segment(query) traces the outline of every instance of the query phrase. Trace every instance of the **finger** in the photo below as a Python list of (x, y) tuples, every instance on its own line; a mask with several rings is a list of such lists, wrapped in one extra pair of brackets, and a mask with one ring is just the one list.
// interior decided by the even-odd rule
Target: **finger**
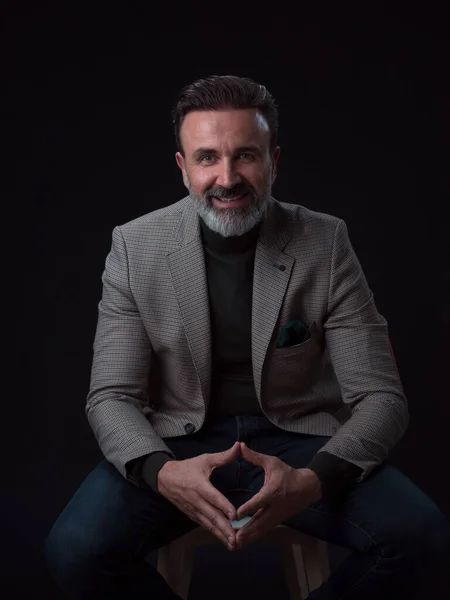
[(239, 442), (235, 442), (231, 448), (225, 451), (215, 453), (205, 454), (206, 458), (207, 465), (211, 472), (216, 468), (235, 461), (239, 456), (241, 452), (240, 446)]
[(253, 464), (262, 468), (266, 467), (268, 456), (257, 452), (252, 450), (243, 442), (241, 442), (240, 445), (242, 456), (249, 462)]
[(271, 515), (269, 509), (260, 509), (256, 515), (243, 527), (237, 532), (236, 539), (236, 549), (239, 550), (262, 536), (270, 527)]
[(241, 520), (244, 516), (253, 515), (261, 508), (267, 505), (268, 500), (268, 496), (266, 491), (263, 486), (259, 492), (249, 500), (237, 509), (237, 520)]
[(258, 510), (256, 514), (242, 527), (236, 532), (236, 540), (243, 538), (245, 538), (250, 535), (255, 531), (263, 528), (265, 524), (270, 516), (269, 509), (267, 508), (263, 508)]
[(236, 535), (228, 532), (224, 523), (220, 523), (220, 510), (214, 513), (209, 510), (207, 505), (199, 505), (197, 504), (190, 514), (186, 513), (191, 519), (203, 527), (207, 531), (208, 531), (230, 550), (236, 548)]
[(216, 523), (211, 521), (211, 513), (208, 509), (208, 504), (197, 498), (195, 500), (181, 503), (174, 502), (175, 505), (194, 522), (197, 523), (206, 530), (210, 532), (230, 550), (235, 549), (235, 539), (234, 542), (234, 547), (230, 546), (230, 536), (224, 534), (224, 532), (217, 527)]
[(231, 549), (235, 547), (235, 543), (236, 535), (229, 522), (220, 511), (216, 509), (205, 501), (201, 499), (195, 504), (195, 517), (193, 520), (200, 524), (203, 528), (212, 534), (224, 544), (227, 548)]
[(197, 491), (206, 502), (220, 510), (227, 519), (237, 520), (237, 516), (236, 509), (232, 503), (223, 495), (220, 492), (215, 486), (214, 487), (208, 479)]

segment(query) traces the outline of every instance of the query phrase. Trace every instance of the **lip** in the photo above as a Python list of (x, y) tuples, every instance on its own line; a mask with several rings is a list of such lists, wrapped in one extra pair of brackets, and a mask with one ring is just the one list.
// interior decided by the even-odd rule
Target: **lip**
[(212, 196), (214, 206), (219, 209), (224, 209), (243, 206), (244, 205), (249, 201), (250, 197), (250, 193), (248, 191), (241, 199), (234, 201), (226, 203), (224, 203), (217, 199), (216, 197)]

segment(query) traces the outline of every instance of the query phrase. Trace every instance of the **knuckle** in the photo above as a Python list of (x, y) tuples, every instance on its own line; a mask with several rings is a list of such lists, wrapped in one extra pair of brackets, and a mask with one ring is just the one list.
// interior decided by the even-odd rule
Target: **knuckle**
[(189, 518), (193, 521), (201, 524), (202, 519), (201, 518), (196, 512), (192, 511), (185, 511), (185, 514), (187, 514)]
[(212, 516), (211, 520), (212, 524), (213, 522), (216, 527), (217, 525), (220, 520), (220, 516), (216, 513)]
[(208, 529), (211, 533), (215, 534), (219, 529), (217, 526), (216, 520), (216, 516), (214, 516), (209, 520), (208, 525)]

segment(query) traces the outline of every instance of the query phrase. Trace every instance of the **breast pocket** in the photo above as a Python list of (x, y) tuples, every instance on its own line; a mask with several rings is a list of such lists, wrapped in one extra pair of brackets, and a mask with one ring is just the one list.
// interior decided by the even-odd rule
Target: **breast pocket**
[(298, 344), (282, 348), (276, 348), (274, 351), (274, 357), (284, 357), (297, 356), (305, 358), (312, 356), (320, 352), (321, 348), (319, 338), (316, 321), (314, 321), (309, 325), (308, 329), (310, 336), (308, 339)]
[(321, 365), (321, 354), (323, 350), (316, 323), (312, 322), (308, 329), (310, 336), (307, 340), (289, 347), (274, 349), (267, 366), (270, 385), (270, 398), (282, 399), (286, 405), (297, 403), (300, 394), (308, 390), (317, 378)]

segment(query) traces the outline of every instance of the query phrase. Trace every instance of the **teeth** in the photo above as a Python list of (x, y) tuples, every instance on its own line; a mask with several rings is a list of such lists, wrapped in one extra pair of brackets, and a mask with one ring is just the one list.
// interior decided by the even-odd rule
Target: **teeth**
[(238, 197), (225, 199), (226, 198), (219, 198), (220, 201), (225, 202), (230, 202), (235, 201), (244, 196), (242, 195)]

